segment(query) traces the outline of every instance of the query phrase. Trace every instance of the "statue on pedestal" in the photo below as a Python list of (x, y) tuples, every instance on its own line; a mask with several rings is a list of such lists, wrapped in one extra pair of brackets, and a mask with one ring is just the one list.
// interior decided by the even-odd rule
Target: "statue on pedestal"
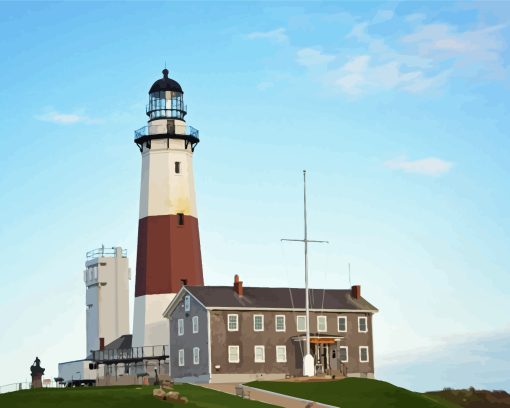
[(42, 388), (42, 376), (44, 373), (45, 369), (40, 366), (40, 360), (37, 356), (32, 366), (30, 367), (32, 379), (32, 388)]

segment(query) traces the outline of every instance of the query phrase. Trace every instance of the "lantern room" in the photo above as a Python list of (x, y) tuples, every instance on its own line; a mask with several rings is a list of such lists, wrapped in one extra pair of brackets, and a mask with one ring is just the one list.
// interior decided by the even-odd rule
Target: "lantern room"
[(168, 77), (169, 72), (166, 68), (162, 71), (163, 77), (155, 82), (150, 89), (149, 94), (149, 103), (146, 108), (146, 113), (149, 117), (149, 121), (160, 119), (176, 119), (183, 120), (187, 112), (183, 99), (183, 92), (179, 83)]

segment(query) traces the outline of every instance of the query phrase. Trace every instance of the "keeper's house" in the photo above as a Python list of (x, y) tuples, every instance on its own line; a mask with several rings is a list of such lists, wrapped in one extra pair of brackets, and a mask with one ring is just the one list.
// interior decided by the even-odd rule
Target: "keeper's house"
[[(183, 286), (163, 314), (170, 320), (170, 373), (175, 381), (198, 382), (243, 382), (258, 379), (270, 380), (302, 375), (302, 362), (305, 351), (306, 325), (304, 289), (288, 288), (244, 287), (236, 274), (234, 286)], [(311, 353), (315, 357), (316, 375), (354, 376), (374, 378), (372, 315), (379, 310), (361, 297), (360, 286), (353, 286), (350, 290), (310, 289), (310, 311)]]

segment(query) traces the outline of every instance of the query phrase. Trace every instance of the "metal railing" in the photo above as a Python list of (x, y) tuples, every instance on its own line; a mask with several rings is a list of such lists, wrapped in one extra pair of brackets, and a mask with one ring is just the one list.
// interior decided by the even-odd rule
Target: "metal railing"
[[(0, 394), (11, 392), (19, 391), (23, 390), (27, 390), (32, 388), (32, 384), (31, 382), (23, 381), (25, 382), (21, 382), (3, 385), (0, 386)], [(58, 388), (59, 386), (53, 379), (48, 382), (45, 381), (47, 380), (43, 380), (42, 388)]]
[[(152, 134), (161, 134), (161, 129), (164, 129), (164, 125), (148, 125), (134, 131), (134, 138), (137, 139), (144, 136), (148, 136)], [(187, 125), (186, 124), (184, 133), (177, 133), (178, 129), (176, 129), (174, 134), (179, 135), (188, 136), (186, 135), (192, 136), (198, 138), (199, 136), (199, 130), (191, 126)], [(167, 134), (166, 130), (163, 134)]]
[[(116, 254), (116, 247), (106, 248), (105, 249), (104, 245), (100, 248), (94, 249), (86, 253), (86, 259), (90, 259), (107, 256), (115, 256)], [(123, 249), (122, 252), (122, 257), (127, 257), (127, 249)]]
[(128, 360), (139, 360), (164, 359), (168, 357), (168, 347), (164, 345), (159, 346), (146, 346), (123, 349), (97, 350), (92, 352), (92, 360), (102, 363), (105, 362), (120, 362)]

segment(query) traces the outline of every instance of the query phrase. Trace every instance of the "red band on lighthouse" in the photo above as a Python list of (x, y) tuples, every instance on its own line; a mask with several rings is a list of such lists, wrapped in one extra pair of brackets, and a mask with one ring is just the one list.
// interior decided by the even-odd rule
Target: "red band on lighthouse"
[(182, 215), (164, 215), (162, 216), (150, 216), (139, 220), (138, 246), (136, 284), (135, 296), (140, 296), (167, 293), (177, 293), (183, 283), (190, 285), (203, 285), (203, 276), (199, 236), (198, 221), (195, 217)]

